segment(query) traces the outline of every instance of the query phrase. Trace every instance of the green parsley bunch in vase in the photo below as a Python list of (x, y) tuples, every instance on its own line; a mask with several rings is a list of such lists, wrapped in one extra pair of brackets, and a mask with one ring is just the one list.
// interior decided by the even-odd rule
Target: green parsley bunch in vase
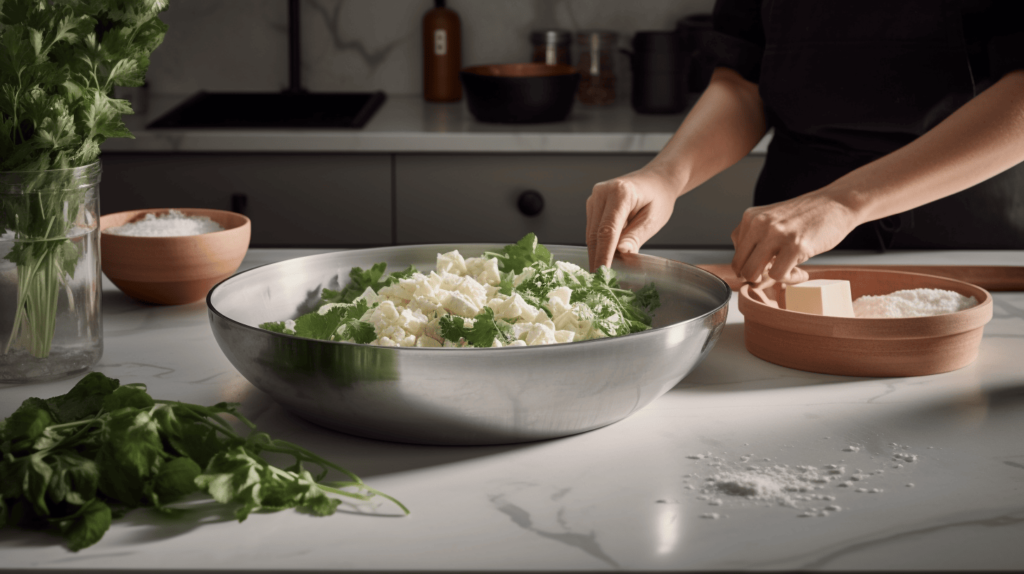
[(133, 112), (127, 101), (110, 98), (114, 86), (142, 86), (151, 53), (162, 41), (167, 27), (158, 17), (169, 0), (0, 0), (0, 381), (27, 381), (57, 378), (92, 367), (102, 355), (101, 290), (99, 223), (100, 144), (110, 137), (132, 137), (120, 117)]

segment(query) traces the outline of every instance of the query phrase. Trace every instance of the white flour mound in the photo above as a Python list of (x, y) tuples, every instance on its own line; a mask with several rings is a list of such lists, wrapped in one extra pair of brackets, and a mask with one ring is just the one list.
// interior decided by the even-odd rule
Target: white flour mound
[(854, 316), (860, 318), (900, 318), (930, 316), (957, 312), (977, 305), (978, 301), (973, 296), (967, 297), (955, 292), (946, 290), (921, 288), (922, 289), (901, 290), (888, 295), (876, 296), (862, 296), (853, 302)]
[(196, 235), (225, 230), (222, 226), (205, 216), (188, 216), (177, 210), (172, 209), (166, 214), (157, 216), (152, 213), (147, 213), (143, 219), (117, 227), (107, 229), (103, 232), (116, 235), (143, 237), (172, 237)]

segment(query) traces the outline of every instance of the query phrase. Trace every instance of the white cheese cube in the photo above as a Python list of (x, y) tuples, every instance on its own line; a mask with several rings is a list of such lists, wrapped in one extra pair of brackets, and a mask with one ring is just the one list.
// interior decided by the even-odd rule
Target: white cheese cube
[(456, 250), (443, 254), (437, 254), (436, 266), (438, 274), (450, 273), (458, 275), (465, 275), (467, 272), (465, 258)]
[(845, 280), (819, 279), (786, 286), (785, 291), (786, 308), (791, 311), (819, 315), (841, 317), (854, 317), (850, 285), (849, 281)]
[(485, 285), (496, 286), (500, 283), (500, 273), (497, 259), (486, 259), (480, 271), (474, 274), (473, 274), (478, 282)]
[(556, 343), (565, 343), (572, 342), (575, 338), (576, 334), (575, 331), (567, 330), (555, 330), (554, 333), (554, 338)]
[(424, 335), (419, 337), (416, 341), (416, 347), (420, 347), (437, 348), (442, 346), (440, 342), (428, 336)]

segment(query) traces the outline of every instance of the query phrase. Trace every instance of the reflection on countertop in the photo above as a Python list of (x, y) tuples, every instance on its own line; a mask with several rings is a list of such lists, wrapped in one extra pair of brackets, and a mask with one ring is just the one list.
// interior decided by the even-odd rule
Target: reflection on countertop
[[(185, 152), (402, 153), (657, 153), (668, 141), (686, 114), (638, 115), (626, 102), (604, 107), (575, 104), (568, 120), (554, 123), (510, 125), (481, 123), (472, 117), (463, 101), (449, 104), (424, 102), (419, 96), (390, 96), (363, 129), (323, 129), (301, 128), (259, 129), (146, 129), (147, 125), (178, 105), (190, 95), (150, 97), (146, 114), (125, 117), (125, 123), (136, 139), (110, 139), (101, 146), (104, 152)], [(764, 154), (770, 139), (769, 133), (751, 153)]]
[[(486, 447), (429, 447), (373, 441), (333, 432), (290, 415), (242, 378), (220, 352), (210, 330), (205, 303), (168, 307), (139, 304), (104, 282), (105, 355), (97, 369), (123, 381), (145, 383), (156, 397), (206, 404), (233, 400), (271, 436), (295, 442), (353, 470), (371, 485), (399, 498), (413, 514), (400, 518), (391, 506), (349, 508), (323, 519), (290, 511), (252, 515), (242, 524), (210, 506), (194, 505), (177, 517), (140, 509), (117, 521), (97, 546), (73, 554), (50, 535), (5, 529), (0, 539), (1, 569), (288, 569), (544, 571), (754, 569), (891, 569), (1019, 570), (1024, 561), (1024, 374), (1024, 292), (994, 292), (995, 309), (976, 362), (956, 372), (923, 377), (875, 379), (821, 375), (784, 368), (757, 359), (744, 350), (742, 318), (733, 299), (724, 333), (708, 358), (671, 391), (623, 421), (589, 433), (539, 443)], [(843, 468), (845, 488), (836, 481), (793, 496), (796, 507), (769, 504), (723, 493), (700, 492), (716, 473), (777, 466), (794, 472), (805, 466), (826, 475), (828, 464)], [(814, 263), (1022, 265), (1024, 251), (843, 253), (815, 258)], [(0, 387), (0, 416), (8, 416), (24, 398), (66, 393), (74, 379), (42, 384)], [(649, 250), (653, 254), (691, 263), (728, 263), (732, 251)], [(252, 249), (242, 269), (326, 250)], [(825, 505), (842, 508), (823, 515)]]

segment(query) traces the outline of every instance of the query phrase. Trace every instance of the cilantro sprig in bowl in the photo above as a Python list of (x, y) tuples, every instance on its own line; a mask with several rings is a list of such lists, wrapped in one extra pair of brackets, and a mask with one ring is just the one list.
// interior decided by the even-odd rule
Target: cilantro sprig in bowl
[[(357, 323), (366, 313), (352, 307), (365, 287), (349, 277), (358, 267), (366, 283), (387, 283), (386, 268), (408, 274), (409, 268), (433, 270), (440, 255), (457, 251), (467, 261), (479, 257), (498, 259), (502, 281), (543, 259), (581, 268), (587, 266), (586, 248), (565, 246), (536, 247), (524, 254), (500, 245), (464, 244), (387, 247), (316, 255), (277, 263), (238, 274), (213, 288), (207, 298), (211, 326), (221, 349), (241, 374), (292, 412), (323, 426), (370, 438), (425, 444), (501, 444), (547, 439), (584, 432), (617, 422), (651, 402), (684, 378), (711, 350), (726, 319), (730, 288), (716, 276), (686, 264), (647, 255), (624, 255), (591, 282), (594, 291), (614, 290), (631, 310), (618, 309), (618, 334), (562, 344), (494, 347), (494, 340), (508, 335), (500, 324), (486, 326), (486, 316), (471, 322), (452, 317), (448, 327), (456, 348), (396, 347), (362, 344), (370, 334)], [(306, 329), (320, 328), (320, 334), (349, 330), (354, 329), (344, 340), (311, 339)], [(321, 318), (332, 312), (329, 321), (299, 326), (298, 317)], [(656, 289), (660, 304), (651, 316), (650, 291)], [(333, 306), (325, 315), (318, 315), (325, 293)]]

